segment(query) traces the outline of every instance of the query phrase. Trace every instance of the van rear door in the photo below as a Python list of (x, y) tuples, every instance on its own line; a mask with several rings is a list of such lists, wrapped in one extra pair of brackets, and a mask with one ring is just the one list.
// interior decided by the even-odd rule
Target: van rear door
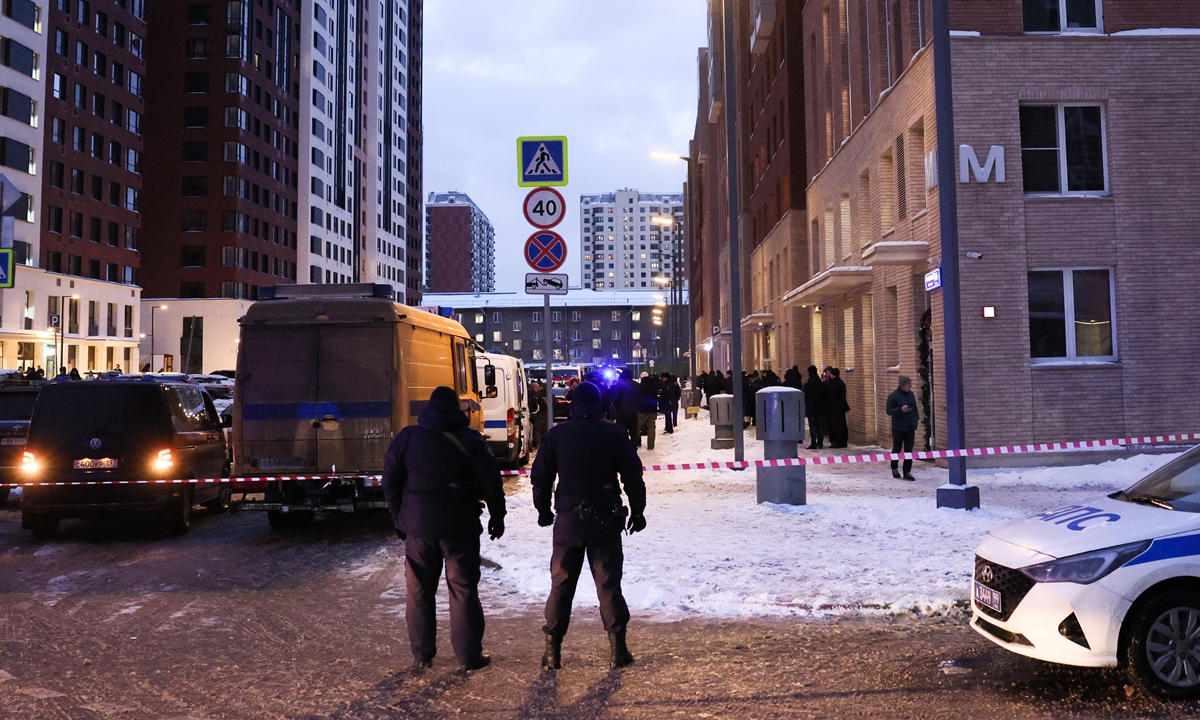
[(312, 326), (283, 326), (245, 325), (242, 330), (241, 355), (237, 382), (240, 394), (237, 401), (242, 419), (237, 461), (243, 472), (314, 472), (317, 468), (317, 431), (313, 423), (317, 401), (319, 329)]
[(320, 327), (319, 363), (316, 410), (318, 471), (322, 473), (376, 473), (382, 470), (384, 456), (393, 437), (392, 418), (393, 382), (396, 373), (395, 362), (396, 344), (394, 324), (373, 323), (368, 325), (329, 325)]

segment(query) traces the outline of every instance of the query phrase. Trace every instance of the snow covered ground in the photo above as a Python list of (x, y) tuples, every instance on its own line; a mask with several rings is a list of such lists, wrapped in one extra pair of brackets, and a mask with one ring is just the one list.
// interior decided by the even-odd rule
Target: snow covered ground
[[(917, 483), (894, 480), (886, 463), (808, 468), (808, 506), (756, 505), (755, 471), (648, 472), (648, 530), (625, 538), (625, 593), (636, 618), (668, 621), (691, 617), (801, 616), (863, 613), (867, 614), (946, 613), (967, 601), (974, 548), (985, 533), (1006, 521), (1104, 494), (1128, 485), (1174, 456), (1141, 456), (1082, 467), (971, 471), (970, 482), (981, 487), (983, 509), (971, 512), (935, 508), (935, 489), (947, 480), (946, 471), (922, 462), (914, 467)], [(483, 556), (490, 561), (481, 591), (488, 612), (507, 614), (542, 604), (548, 592), (551, 530), (538, 527), (527, 477), (522, 477), (508, 504), (507, 535), (493, 543), (484, 538)], [(675, 435), (659, 435), (655, 451), (640, 451), (645, 464), (733, 459), (731, 451), (710, 451), (711, 427), (704, 413), (699, 420), (684, 421)], [(580, 607), (596, 606), (594, 586), (584, 573), (575, 602)], [(747, 440), (747, 459), (762, 458), (762, 444)]]

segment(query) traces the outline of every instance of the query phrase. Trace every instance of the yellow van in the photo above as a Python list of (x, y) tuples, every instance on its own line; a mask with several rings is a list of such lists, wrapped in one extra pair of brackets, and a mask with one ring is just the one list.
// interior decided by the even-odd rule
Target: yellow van
[(274, 481), (264, 484), (265, 502), (241, 502), (238, 509), (267, 511), (273, 528), (308, 524), (317, 510), (349, 510), (385, 507), (380, 486), (368, 477), (382, 472), (384, 456), (395, 434), (415, 421), (436, 386), (455, 388), (475, 430), (484, 430), (473, 342), (459, 322), (395, 303), (389, 285), (353, 284), (282, 286), (264, 289), (242, 320), (232, 417), (233, 473), (239, 477), (326, 475), (350, 476), (333, 481)]

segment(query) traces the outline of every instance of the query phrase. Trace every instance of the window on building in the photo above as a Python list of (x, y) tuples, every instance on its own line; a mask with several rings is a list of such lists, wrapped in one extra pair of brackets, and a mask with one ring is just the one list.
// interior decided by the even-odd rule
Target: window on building
[(492, 335), (493, 337), (493, 342), (502, 342), (502, 331), (493, 331)]
[(1099, 0), (1023, 0), (1023, 11), (1024, 31), (1028, 33), (1055, 33), (1067, 31), (1098, 31), (1100, 27)]
[(189, 128), (200, 128), (207, 127), (209, 123), (209, 108), (206, 106), (194, 106), (190, 107), (185, 107), (183, 113), (184, 127)]
[(1107, 191), (1104, 127), (1104, 115), (1099, 105), (1027, 105), (1020, 108), (1024, 192), (1033, 194), (1103, 193)]
[(189, 4), (186, 9), (186, 22), (190, 25), (208, 25), (211, 21), (211, 5), (207, 4)]
[(611, 311), (611, 318), (613, 322), (620, 322), (622, 314), (621, 311)]
[(520, 332), (521, 330), (521, 322), (519, 321), (514, 321), (513, 324), (513, 332)]
[(209, 92), (210, 84), (210, 74), (205, 72), (190, 72), (184, 74), (184, 92), (191, 94), (205, 93)]
[(553, 311), (551, 319), (552, 323), (560, 323), (562, 319), (562, 315), (561, 311)]
[(485, 318), (483, 313), (475, 313), (475, 324), (481, 324), (484, 322)]
[(1116, 358), (1113, 281), (1110, 269), (1085, 268), (1029, 271), (1028, 275), (1030, 340), (1030, 355), (1035, 363), (1059, 360), (1092, 361), (1110, 361)]
[(641, 312), (636, 310), (631, 312), (631, 320), (634, 322), (639, 322), (641, 319)]
[(202, 245), (185, 245), (181, 247), (181, 267), (189, 268), (196, 267), (203, 268), (206, 264), (206, 247)]
[(621, 330), (613, 330), (611, 334), (611, 339), (616, 341), (621, 339)]
[(8, 67), (34, 79), (39, 79), (39, 59), (37, 54), (31, 49), (9, 38), (1, 38), (0, 47), (2, 51), (3, 64)]
[(512, 342), (512, 349), (515, 351), (522, 351), (522, 339), (514, 339)]
[(181, 216), (181, 232), (205, 232), (207, 228), (206, 215), (206, 211), (196, 211), (194, 212), (184, 212)]
[(204, 197), (208, 196), (207, 183), (207, 176), (185, 176), (182, 180), (182, 196), (191, 198)]
[(185, 141), (183, 144), (183, 162), (206, 162), (208, 159), (208, 141)]

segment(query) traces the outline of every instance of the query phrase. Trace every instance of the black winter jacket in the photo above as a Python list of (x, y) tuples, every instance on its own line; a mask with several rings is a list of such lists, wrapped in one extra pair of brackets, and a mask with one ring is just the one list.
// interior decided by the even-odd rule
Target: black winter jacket
[[(918, 429), (919, 421), (919, 412), (917, 408), (916, 395), (911, 391), (907, 392), (897, 389), (888, 396), (886, 404), (886, 412), (891, 418), (892, 430), (901, 432), (914, 431)], [(906, 405), (910, 408), (907, 412), (900, 409)]]
[(620, 529), (610, 522), (609, 528), (586, 528), (579, 515), (579, 506), (586, 502), (600, 509), (608, 510), (621, 504), (621, 484), (628, 498), (632, 515), (645, 514), (646, 492), (640, 459), (633, 444), (625, 430), (600, 418), (598, 412), (574, 412), (572, 419), (551, 429), (540, 448), (531, 473), (534, 506), (542, 513), (550, 512), (552, 507), (560, 513), (555, 530), (555, 543), (562, 545), (577, 545), (586, 539), (591, 544), (598, 544), (597, 535), (619, 542)]
[[(460, 539), (481, 535), (481, 501), (485, 502), (492, 518), (502, 518), (506, 514), (502, 480), (495, 460), (482, 435), (470, 428), (466, 416), (461, 411), (443, 412), (431, 403), (422, 411), (417, 425), (404, 428), (394, 439), (385, 458), (382, 482), (385, 496), (397, 529), (416, 537), (428, 539)], [(452, 434), (466, 450), (465, 454), (444, 432)]]

